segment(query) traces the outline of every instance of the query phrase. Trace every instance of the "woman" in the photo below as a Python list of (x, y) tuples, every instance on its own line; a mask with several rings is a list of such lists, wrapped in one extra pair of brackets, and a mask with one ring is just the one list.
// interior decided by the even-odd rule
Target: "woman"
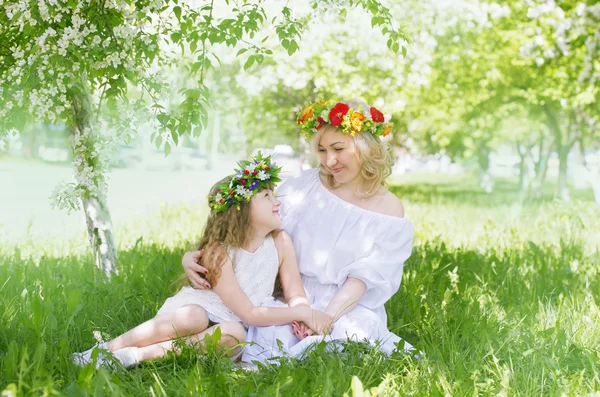
[[(325, 340), (351, 340), (377, 342), (381, 351), (390, 354), (401, 339), (387, 329), (387, 318), (384, 305), (397, 291), (401, 281), (404, 262), (411, 254), (414, 231), (411, 222), (404, 215), (404, 209), (399, 199), (386, 189), (385, 179), (391, 174), (393, 159), (389, 145), (380, 139), (389, 134), (392, 126), (378, 109), (356, 101), (336, 103), (317, 102), (306, 107), (298, 116), (301, 135), (308, 139), (320, 158), (320, 168), (306, 171), (298, 177), (285, 181), (277, 191), (281, 204), (282, 228), (292, 237), (307, 298), (305, 303), (334, 317), (334, 325)], [(323, 336), (314, 335), (303, 323), (268, 327), (250, 327), (246, 340), (255, 343), (245, 347), (243, 361), (263, 360), (283, 354), (299, 356), (313, 343), (323, 340)], [(196, 262), (201, 253), (195, 252), (184, 255), (183, 265), (193, 285), (199, 287), (209, 287), (197, 272), (206, 273)], [(405, 351), (413, 348), (405, 344)], [(296, 305), (301, 302), (287, 302)]]

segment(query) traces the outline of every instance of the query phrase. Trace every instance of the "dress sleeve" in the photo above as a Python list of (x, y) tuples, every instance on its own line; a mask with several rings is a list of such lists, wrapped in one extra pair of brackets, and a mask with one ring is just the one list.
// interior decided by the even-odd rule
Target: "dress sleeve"
[(382, 306), (398, 291), (402, 278), (404, 262), (411, 256), (414, 233), (414, 227), (408, 219), (402, 219), (402, 225), (396, 228), (382, 228), (375, 239), (371, 250), (365, 255), (345, 266), (339, 273), (337, 279), (337, 283), (340, 288), (350, 276), (359, 279), (365, 283), (367, 288), (360, 304), (370, 309), (376, 309)]

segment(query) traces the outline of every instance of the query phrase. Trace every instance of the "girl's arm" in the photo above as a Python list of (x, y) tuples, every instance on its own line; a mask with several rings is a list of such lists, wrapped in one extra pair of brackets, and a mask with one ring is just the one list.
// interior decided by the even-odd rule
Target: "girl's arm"
[(221, 269), (221, 275), (217, 283), (213, 289), (229, 309), (239, 317), (246, 325), (253, 326), (266, 326), (286, 324), (296, 321), (303, 321), (315, 327), (316, 331), (321, 333), (332, 320), (332, 317), (320, 311), (311, 309), (310, 307), (303, 305), (287, 308), (275, 308), (255, 306), (253, 304), (238, 284), (230, 258), (226, 260)]
[(297, 263), (296, 255), (292, 240), (288, 233), (281, 231), (275, 238), (275, 244), (280, 260), (279, 271), (279, 275), (284, 294), (285, 300), (291, 308), (299, 305), (309, 305), (302, 282)]
[(335, 321), (345, 314), (350, 311), (360, 302), (366, 291), (366, 286), (364, 282), (357, 278), (352, 277), (348, 277), (342, 286), (329, 303), (325, 311), (329, 315), (333, 316)]
[[(285, 300), (290, 307), (301, 305), (311, 306), (306, 296), (301, 277), (298, 268), (295, 250), (293, 245), (293, 241), (287, 232), (281, 231), (275, 238), (275, 245), (280, 259), (279, 272), (279, 276), (283, 291)], [(293, 321), (292, 324), (292, 332), (301, 340), (313, 333), (310, 329), (304, 322)], [(325, 333), (330, 333), (331, 325), (325, 331)]]

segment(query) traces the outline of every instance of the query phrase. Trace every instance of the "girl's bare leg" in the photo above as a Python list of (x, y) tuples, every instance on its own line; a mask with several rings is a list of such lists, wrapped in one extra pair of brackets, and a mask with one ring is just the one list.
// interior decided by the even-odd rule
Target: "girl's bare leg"
[(191, 335), (195, 335), (203, 331), (207, 328), (209, 322), (207, 313), (205, 309), (198, 305), (191, 304), (182, 307), (170, 313), (160, 315), (139, 325), (107, 343), (108, 349), (113, 352), (126, 347), (142, 347), (156, 344), (160, 342), (164, 342), (177, 337), (185, 337)]
[[(224, 322), (211, 327), (201, 332), (191, 336), (186, 339), (186, 344), (202, 344), (206, 335), (212, 335), (215, 331), (220, 326), (222, 335), (218, 346), (225, 349), (230, 349), (230, 355), (233, 356), (238, 353), (242, 348), (238, 345), (244, 342), (246, 333), (243, 327), (238, 322)], [(139, 362), (151, 359), (154, 359), (166, 356), (167, 352), (174, 349), (174, 342), (169, 340), (138, 348), (137, 353), (137, 357)]]

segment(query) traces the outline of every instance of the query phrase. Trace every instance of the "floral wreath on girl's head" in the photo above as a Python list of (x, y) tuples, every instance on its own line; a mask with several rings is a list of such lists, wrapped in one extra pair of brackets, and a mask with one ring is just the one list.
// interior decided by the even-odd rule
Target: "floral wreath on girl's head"
[(249, 202), (252, 197), (259, 191), (266, 188), (273, 187), (276, 183), (280, 182), (279, 174), (281, 170), (272, 160), (270, 156), (263, 157), (262, 153), (258, 152), (256, 156), (250, 158), (250, 160), (245, 160), (238, 162), (239, 169), (235, 169), (229, 184), (225, 183), (220, 185), (215, 196), (208, 195), (207, 197), (212, 213), (220, 213), (235, 205), (239, 211), (241, 202)]
[(358, 109), (354, 109), (344, 102), (336, 102), (321, 101), (310, 104), (297, 114), (297, 123), (301, 129), (300, 134), (308, 140), (323, 127), (327, 124), (333, 125), (343, 132), (351, 136), (355, 136), (355, 134), (368, 132), (374, 136), (381, 137), (387, 136), (391, 131), (393, 124), (387, 120), (381, 111), (374, 107), (365, 110), (359, 104)]

